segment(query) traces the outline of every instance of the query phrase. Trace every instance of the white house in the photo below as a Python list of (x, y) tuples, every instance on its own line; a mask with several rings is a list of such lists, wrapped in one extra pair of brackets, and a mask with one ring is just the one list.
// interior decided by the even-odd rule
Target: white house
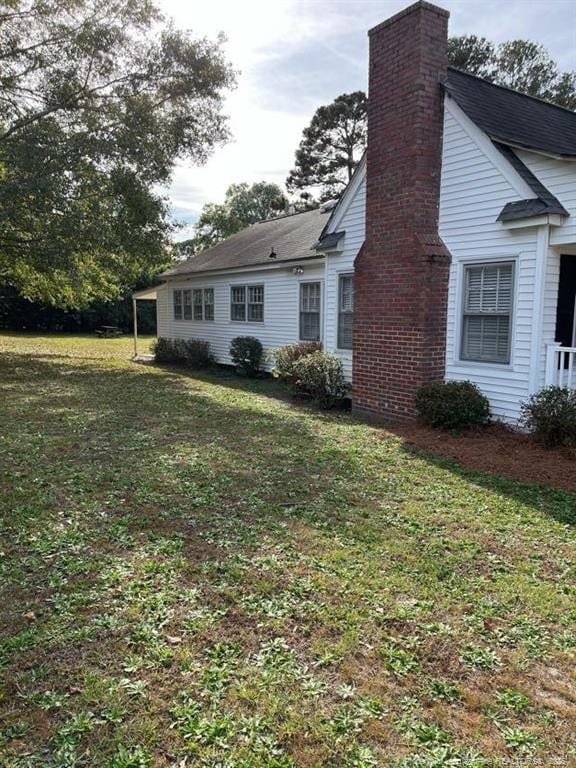
[(522, 400), (549, 383), (576, 387), (576, 114), (446, 67), (448, 13), (425, 2), (419, 2), (370, 31), (368, 150), (337, 206), (257, 223), (218, 245), (165, 272), (157, 294), (158, 335), (175, 338), (198, 337), (209, 341), (218, 360), (227, 364), (230, 340), (239, 335), (257, 336), (268, 350), (300, 340), (320, 340), (326, 350), (342, 357), (356, 410), (377, 415), (407, 417), (414, 415), (413, 395), (422, 382), (442, 378), (474, 381), (489, 398), (494, 416), (514, 423)]

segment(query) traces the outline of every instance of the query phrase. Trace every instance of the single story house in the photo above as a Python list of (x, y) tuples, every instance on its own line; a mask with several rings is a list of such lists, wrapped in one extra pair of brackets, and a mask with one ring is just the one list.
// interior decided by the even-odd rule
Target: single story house
[(367, 152), (337, 205), (260, 222), (164, 272), (157, 294), (158, 335), (176, 338), (198, 337), (209, 341), (218, 360), (227, 364), (230, 340), (239, 335), (257, 336), (268, 350), (300, 340), (321, 340), (324, 349), (341, 357), (356, 411), (384, 417), (413, 417), (415, 392), (423, 382), (443, 379), (472, 381), (488, 396), (494, 416), (513, 423), (518, 419), (521, 401), (547, 384), (576, 385), (576, 113), (447, 67), (448, 12), (421, 0), (369, 32), (369, 96)]

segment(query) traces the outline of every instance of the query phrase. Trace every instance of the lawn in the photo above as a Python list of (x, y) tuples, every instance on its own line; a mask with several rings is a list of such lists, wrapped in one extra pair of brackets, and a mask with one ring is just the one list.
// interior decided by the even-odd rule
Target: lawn
[(327, 768), (575, 765), (576, 761), (576, 594), (576, 495), (471, 472), (409, 448), (401, 439), (343, 413), (324, 414), (290, 404), (271, 381), (247, 382), (228, 373), (194, 375), (130, 361), (130, 339), (0, 335), (1, 590), (0, 645), (0, 765), (10, 768), (93, 766), (100, 768), (186, 767), (235, 768)]

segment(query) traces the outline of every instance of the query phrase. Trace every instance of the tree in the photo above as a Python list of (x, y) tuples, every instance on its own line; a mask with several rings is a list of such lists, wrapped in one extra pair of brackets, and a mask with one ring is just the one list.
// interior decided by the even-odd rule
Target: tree
[(205, 249), (227, 238), (249, 225), (286, 211), (288, 206), (288, 200), (278, 185), (262, 181), (250, 185), (246, 183), (232, 184), (227, 189), (224, 203), (220, 204), (209, 203), (205, 205), (196, 226), (196, 233), (192, 246), (186, 240), (188, 253), (191, 248), (195, 252)]
[(576, 110), (576, 72), (561, 72), (557, 64), (542, 45), (531, 41), (518, 39), (502, 43), (497, 46), (484, 38), (473, 35), (450, 38), (449, 43), (449, 61), (455, 67), (529, 95), (541, 98), (572, 110)]
[(295, 165), (288, 177), (286, 183), (288, 191), (294, 193), (315, 190), (322, 201), (339, 196), (349, 181), (366, 145), (367, 131), (367, 98), (364, 92), (358, 91), (353, 93), (340, 95), (331, 104), (319, 107), (313, 116), (310, 125), (304, 129), (302, 139), (296, 153)]
[(203, 163), (213, 149), (228, 138), (227, 122), (221, 113), (223, 94), (234, 83), (234, 74), (223, 57), (221, 45), (177, 30), (161, 16), (151, 0), (5, 0), (0, 6), (0, 281), (15, 287), (23, 297), (62, 307), (83, 307), (97, 300), (112, 301), (145, 270), (165, 263), (172, 228), (166, 202), (154, 189), (169, 182), (176, 158), (184, 158)]

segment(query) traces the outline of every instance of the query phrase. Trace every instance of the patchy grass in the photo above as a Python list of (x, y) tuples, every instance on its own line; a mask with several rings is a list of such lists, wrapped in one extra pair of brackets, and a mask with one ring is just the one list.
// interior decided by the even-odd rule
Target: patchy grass
[(342, 413), (328, 415), (294, 407), (279, 396), (273, 381), (248, 382), (220, 374), (197, 376), (130, 362), (130, 340), (0, 336), (2, 559), (0, 565), (1, 764), (10, 768), (201, 766), (229, 768), (329, 768), (568, 765), (576, 761), (575, 495), (461, 470), (456, 464), (413, 453), (401, 441)]

